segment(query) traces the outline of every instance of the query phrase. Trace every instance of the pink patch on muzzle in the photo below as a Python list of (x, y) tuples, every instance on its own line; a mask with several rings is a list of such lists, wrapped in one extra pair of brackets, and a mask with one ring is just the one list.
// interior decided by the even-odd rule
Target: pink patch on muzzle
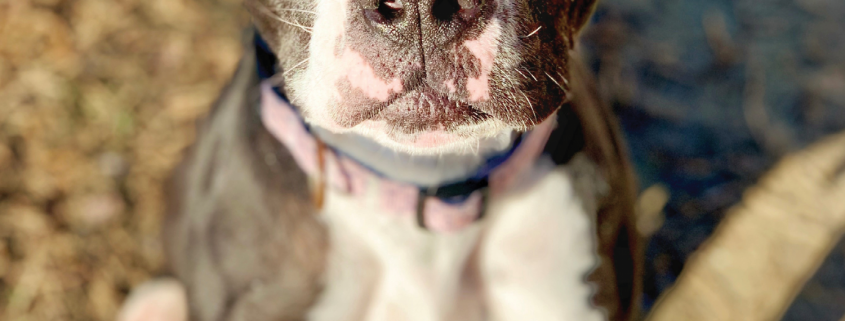
[(361, 54), (351, 49), (347, 48), (341, 57), (339, 63), (346, 68), (344, 73), (352, 88), (358, 89), (368, 97), (383, 102), (387, 101), (391, 93), (398, 93), (403, 91), (403, 86), (400, 78), (394, 78), (388, 82), (376, 75), (374, 70)]
[(478, 60), (480, 64), (480, 73), (478, 77), (467, 79), (466, 87), (469, 94), (469, 101), (476, 102), (490, 99), (490, 92), (489, 79), (498, 51), (499, 45), (498, 41), (501, 33), (501, 29), (498, 20), (492, 20), (488, 27), (484, 31), (477, 39), (465, 41), (464, 45)]

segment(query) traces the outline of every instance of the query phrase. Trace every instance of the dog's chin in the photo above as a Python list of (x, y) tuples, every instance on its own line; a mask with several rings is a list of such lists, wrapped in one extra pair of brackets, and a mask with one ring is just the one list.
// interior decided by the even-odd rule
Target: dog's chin
[(458, 126), (449, 130), (438, 129), (407, 132), (393, 128), (385, 120), (366, 120), (357, 125), (350, 128), (341, 129), (335, 126), (326, 126), (330, 131), (340, 134), (356, 134), (372, 140), (388, 149), (398, 152), (415, 155), (440, 155), (451, 154), (456, 155), (478, 153), (480, 147), (498, 146), (505, 149), (512, 141), (514, 129), (495, 119), (488, 119), (476, 123)]

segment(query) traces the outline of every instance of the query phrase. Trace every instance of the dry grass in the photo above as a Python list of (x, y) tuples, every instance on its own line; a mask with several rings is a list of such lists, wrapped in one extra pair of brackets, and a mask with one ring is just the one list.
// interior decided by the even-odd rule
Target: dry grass
[(0, 320), (112, 320), (127, 290), (161, 270), (162, 258), (158, 233), (162, 210), (161, 183), (180, 156), (180, 151), (193, 140), (194, 120), (205, 112), (232, 71), (241, 51), (239, 31), (248, 23), (238, 0), (0, 0)]

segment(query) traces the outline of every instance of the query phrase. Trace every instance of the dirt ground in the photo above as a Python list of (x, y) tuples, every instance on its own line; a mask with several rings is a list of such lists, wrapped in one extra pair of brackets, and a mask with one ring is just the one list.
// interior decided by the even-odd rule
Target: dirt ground
[[(193, 137), (195, 120), (205, 112), (232, 71), (241, 51), (242, 32), (249, 22), (239, 0), (0, 0), (0, 320), (112, 320), (123, 298), (133, 286), (157, 274), (163, 266), (158, 235), (162, 207), (161, 182)], [(601, 4), (583, 47), (600, 83), (604, 97), (614, 104), (626, 129), (643, 188), (657, 186), (668, 198), (662, 225), (650, 245), (646, 308), (675, 281), (687, 259), (710, 234), (728, 209), (777, 159), (845, 126), (845, 4), (839, 0), (692, 0), (606, 0)], [(805, 320), (806, 313), (845, 288), (842, 276), (844, 243), (820, 270), (822, 285), (799, 297), (798, 307), (786, 315), (788, 320)]]

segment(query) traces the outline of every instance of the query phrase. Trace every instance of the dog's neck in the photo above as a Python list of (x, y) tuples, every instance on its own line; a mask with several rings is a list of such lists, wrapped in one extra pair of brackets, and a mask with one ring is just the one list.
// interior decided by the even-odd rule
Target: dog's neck
[(410, 183), (421, 186), (432, 186), (452, 182), (459, 181), (472, 176), (484, 165), (489, 158), (506, 153), (512, 148), (518, 134), (510, 131), (500, 133), (496, 136), (480, 139), (475, 149), (461, 152), (432, 155), (414, 155), (393, 150), (382, 145), (369, 138), (352, 133), (337, 134), (321, 128), (311, 127), (312, 132), (326, 143), (331, 146), (377, 172), (391, 179)]

